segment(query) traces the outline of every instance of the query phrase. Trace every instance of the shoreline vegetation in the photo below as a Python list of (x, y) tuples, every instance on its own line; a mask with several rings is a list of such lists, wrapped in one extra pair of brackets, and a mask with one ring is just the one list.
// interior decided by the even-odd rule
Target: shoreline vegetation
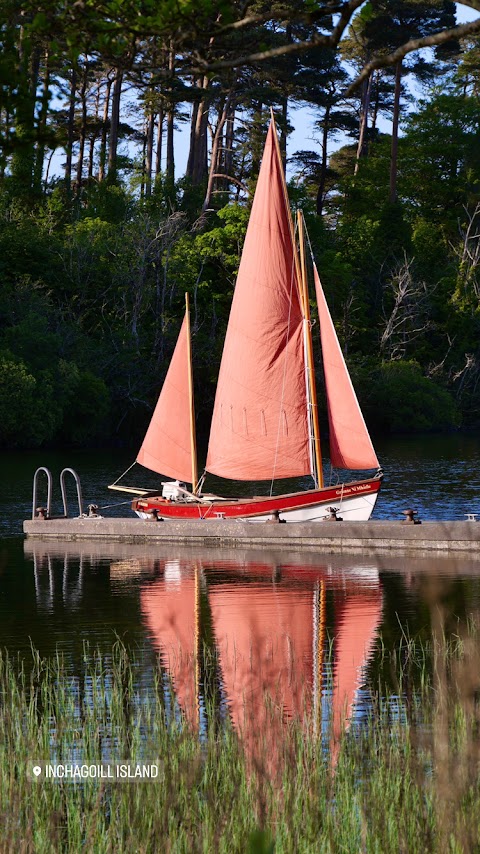
[[(225, 712), (204, 703), (201, 730), (187, 726), (175, 705), (171, 685), (160, 667), (149, 689), (141, 686), (142, 661), (130, 658), (122, 644), (115, 642), (110, 656), (84, 648), (82, 675), (74, 675), (62, 655), (42, 660), (34, 650), (28, 662), (0, 653), (0, 849), (40, 854), (54, 850), (108, 852), (191, 851), (258, 852), (356, 852), (360, 851), (463, 852), (476, 850), (480, 817), (479, 712), (474, 671), (478, 661), (478, 629), (471, 624), (465, 634), (449, 641), (438, 631), (430, 644), (405, 638), (389, 658), (395, 691), (387, 692), (379, 685), (334, 745), (325, 722), (313, 719), (285, 722), (279, 743), (278, 728), (246, 734), (243, 738), (234, 730)], [(115, 783), (100, 779), (74, 781), (32, 779), (31, 768), (36, 761), (95, 763), (121, 757), (137, 761), (158, 761), (162, 771), (156, 780)], [(270, 705), (267, 716), (279, 712)]]
[[(186, 4), (180, 23), (168, 3), (149, 14), (138, 4), (77, 5), (73, 13), (47, 2), (45, 9), (27, 0), (22, 9), (6, 0), (0, 92), (0, 448), (93, 447), (110, 442), (133, 445), (143, 436), (164, 378), (183, 317), (184, 293), (189, 292), (192, 308), (193, 358), (198, 435), (203, 436), (210, 421), (224, 335), (271, 107), (276, 117), (293, 207), (302, 209), (325, 293), (370, 433), (375, 434), (446, 432), (480, 425), (480, 45), (478, 20), (455, 29), (459, 3), (370, 0), (344, 9), (341, 33), (330, 3), (321, 3), (312, 17), (308, 4), (285, 3), (242, 21), (238, 3), (198, 0)], [(302, 151), (289, 140), (306, 120), (300, 105), (311, 115), (311, 127), (303, 128)], [(180, 175), (179, 144), (188, 149), (188, 161)], [(320, 386), (320, 423), (328, 424)], [(262, 44), (262, 59), (249, 60)], [(317, 339), (314, 359), (320, 367)], [(225, 57), (239, 59), (231, 68)]]

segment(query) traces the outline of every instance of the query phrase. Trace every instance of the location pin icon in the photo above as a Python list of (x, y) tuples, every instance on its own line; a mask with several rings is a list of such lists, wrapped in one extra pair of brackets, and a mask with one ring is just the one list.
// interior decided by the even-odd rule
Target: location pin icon
[(33, 774), (37, 777), (41, 774), (41, 770), (42, 770), (40, 766), (34, 766), (32, 770), (33, 770)]

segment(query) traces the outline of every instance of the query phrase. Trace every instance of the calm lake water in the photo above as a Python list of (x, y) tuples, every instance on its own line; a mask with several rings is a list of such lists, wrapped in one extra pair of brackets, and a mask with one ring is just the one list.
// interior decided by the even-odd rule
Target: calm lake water
[[(328, 703), (328, 719), (335, 735), (344, 725), (345, 716), (360, 721), (374, 694), (400, 691), (390, 655), (413, 639), (424, 649), (423, 664), (430, 670), (435, 662), (429, 651), (434, 638), (458, 639), (471, 632), (472, 625), (480, 626), (480, 560), (435, 556), (414, 558), (391, 554), (380, 557), (246, 551), (196, 551), (174, 546), (78, 543), (45, 544), (22, 540), (21, 521), (31, 516), (32, 477), (38, 465), (47, 465), (53, 473), (56, 510), (60, 512), (59, 472), (68, 465), (80, 474), (85, 503), (96, 502), (104, 515), (131, 515), (123, 496), (105, 489), (132, 461), (122, 452), (103, 452), (24, 453), (1, 456), (0, 646), (29, 663), (33, 646), (45, 657), (62, 651), (73, 675), (82, 673), (86, 646), (99, 649), (106, 658), (119, 638), (139, 663), (139, 690), (158, 667), (173, 681), (178, 713), (197, 724), (207, 703), (215, 703), (239, 730), (261, 731), (265, 727), (263, 695), (265, 691), (284, 709), (284, 720), (295, 719)], [(384, 441), (377, 449), (386, 474), (374, 518), (401, 520), (404, 508), (415, 507), (422, 519), (463, 519), (466, 512), (480, 512), (480, 448), (476, 438), (456, 436)], [(197, 666), (200, 651), (210, 654), (211, 669), (208, 675)], [(76, 516), (74, 489), (70, 483), (71, 513)], [(414, 683), (422, 678), (420, 667), (409, 674)], [(480, 649), (475, 639), (471, 652), (476, 662)]]

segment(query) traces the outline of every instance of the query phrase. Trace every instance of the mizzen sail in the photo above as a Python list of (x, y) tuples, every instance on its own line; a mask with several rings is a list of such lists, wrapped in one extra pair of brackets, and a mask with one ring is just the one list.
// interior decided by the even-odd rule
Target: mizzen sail
[(284, 186), (283, 170), (272, 121), (269, 129), (234, 294), (218, 381), (206, 466), (209, 472), (229, 479), (256, 480), (304, 475), (311, 472), (308, 430), (302, 316), (291, 223)]
[(187, 319), (185, 316), (167, 374), (148, 429), (136, 460), (141, 465), (153, 471), (182, 481), (191, 482), (192, 472), (192, 462), (190, 412), (188, 338)]
[(314, 265), (314, 277), (318, 307), (329, 424), (330, 456), (332, 467), (359, 470), (379, 468), (379, 463), (368, 432), (348, 371), (324, 294), (317, 270)]

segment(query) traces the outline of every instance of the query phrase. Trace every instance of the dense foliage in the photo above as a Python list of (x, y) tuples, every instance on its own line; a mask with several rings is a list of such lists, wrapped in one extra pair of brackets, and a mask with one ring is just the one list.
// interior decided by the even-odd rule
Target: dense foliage
[[(0, 0), (0, 444), (7, 447), (138, 440), (161, 386), (180, 324), (185, 290), (191, 294), (197, 408), (200, 431), (207, 429), (226, 322), (270, 109), (275, 111), (285, 153), (294, 106), (307, 105), (315, 115), (321, 154), (304, 149), (287, 161), (292, 201), (305, 210), (313, 248), (337, 328), (371, 429), (386, 431), (442, 430), (480, 424), (480, 42), (475, 34), (378, 66), (402, 44), (455, 26), (455, 6), (446, 0), (371, 0), (351, 19), (336, 50), (321, 44), (338, 23), (326, 4), (288, 3), (267, 16), (261, 3), (252, 5), (252, 24), (234, 27), (236, 4), (81, 3), (70, 10), (50, 1), (19, 9), (9, 0)], [(175, 175), (175, 129), (182, 126), (191, 143), (185, 175)], [(268, 55), (262, 62), (228, 65), (225, 58), (246, 56), (256, 46)], [(313, 39), (319, 47), (281, 52)], [(360, 74), (362, 84), (353, 90), (350, 84)]]

